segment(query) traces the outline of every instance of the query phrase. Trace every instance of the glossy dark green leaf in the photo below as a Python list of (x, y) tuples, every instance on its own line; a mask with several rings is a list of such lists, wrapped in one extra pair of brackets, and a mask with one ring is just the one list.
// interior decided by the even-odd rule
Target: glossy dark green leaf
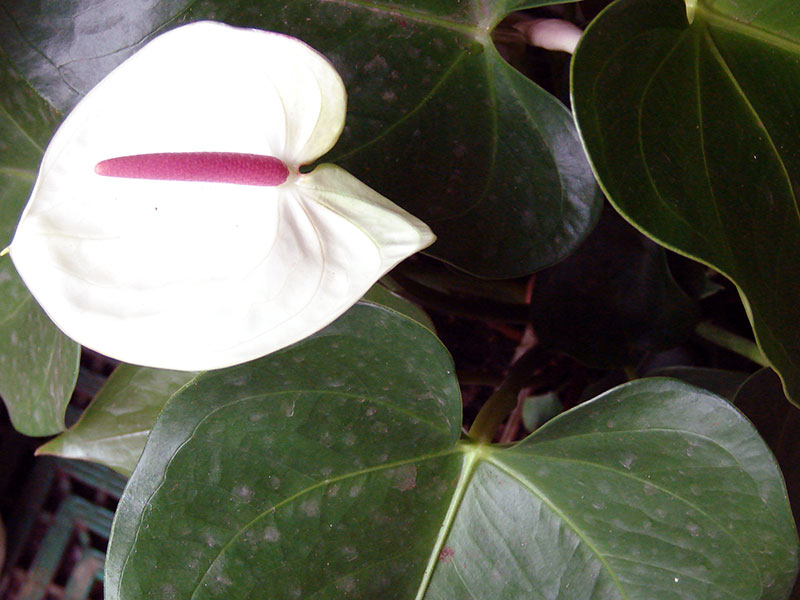
[(771, 455), (745, 419), (724, 400), (676, 381), (652, 379), (624, 386), (555, 419), (519, 445), (504, 449), (458, 441), (460, 401), (449, 355), (430, 331), (390, 310), (359, 304), (328, 328), (293, 347), (252, 363), (203, 375), (170, 400), (159, 417), (121, 501), (112, 533), (106, 568), (108, 599), (169, 598), (238, 598), (527, 599), (532, 598), (662, 600), (677, 598), (781, 600), (796, 568), (797, 540), (782, 481)]
[(551, 421), (520, 444), (506, 450), (489, 452), (477, 466), (446, 543), (447, 549), (432, 582), (430, 598), (542, 598), (654, 600), (684, 598), (708, 600), (738, 598), (784, 600), (797, 570), (797, 537), (780, 475), (770, 453), (741, 414), (720, 398), (675, 381), (651, 379), (624, 385)]
[[(64, 414), (77, 377), (80, 347), (55, 328), (30, 295), (19, 278), (8, 256), (0, 257), (0, 393), (16, 429), (29, 435), (39, 436), (57, 433), (64, 429)], [(0, 50), (0, 251), (9, 244), (18, 219), (32, 187), (42, 150), (58, 118), (57, 113), (39, 98), (12, 68), (6, 55)]]
[(400, 290), (404, 289), (400, 282), (411, 281), (420, 286), (448, 296), (468, 297), (508, 304), (526, 304), (526, 278), (520, 278), (501, 280), (480, 278), (456, 269), (449, 265), (421, 254), (416, 254), (402, 262), (392, 273), (389, 284), (394, 283)]
[(596, 173), (610, 200), (630, 220), (661, 243), (719, 269), (738, 285), (761, 349), (780, 374), (789, 397), (800, 403), (800, 213), (796, 196), (800, 183), (800, 30), (800, 17), (795, 0), (698, 0), (692, 24), (688, 23), (685, 3), (680, 0), (619, 0), (602, 13), (587, 30), (573, 60), (572, 97), (578, 125)]
[(592, 366), (612, 368), (636, 364), (644, 352), (668, 349), (685, 341), (693, 330), (699, 315), (696, 305), (677, 285), (670, 274), (663, 249), (637, 232), (610, 209), (605, 210), (598, 225), (577, 252), (557, 265), (537, 274), (531, 302), (531, 316), (535, 331), (542, 341)]
[[(734, 399), (735, 404), (751, 421), (772, 451), (783, 474), (796, 523), (800, 521), (800, 444), (800, 409), (784, 399), (780, 378), (772, 369), (765, 368), (752, 375), (741, 387)], [(800, 598), (800, 580), (796, 580), (791, 599)]]
[(198, 373), (165, 370), (122, 364), (111, 375), (77, 422), (66, 431), (37, 449), (37, 454), (50, 454), (96, 462), (112, 468), (126, 476), (130, 476), (142, 452), (148, 435), (160, 411), (171, 396), (194, 379)]
[(17, 65), (41, 94), (66, 111), (102, 77), (156, 33), (188, 21), (210, 19), (283, 32), (299, 37), (328, 56), (344, 78), (349, 96), (347, 124), (341, 140), (328, 157), (429, 224), (440, 238), (430, 253), (467, 270), (489, 277), (514, 277), (547, 266), (569, 254), (594, 224), (600, 204), (595, 182), (582, 151), (570, 114), (558, 101), (505, 63), (492, 43), (491, 29), (509, 12), (520, 6), (550, 5), (553, 0), (509, 1), (505, 2), (418, 0), (389, 4), (372, 0), (345, 3), (322, 0), (254, 0), (250, 2), (168, 0), (157, 4), (100, 2), (90, 10), (75, 2), (56, 5), (42, 0), (11, 0), (0, 13), (0, 38)]
[[(377, 597), (381, 589), (393, 589), (404, 597), (412, 597), (447, 508), (445, 496), (457, 481), (459, 465), (460, 398), (450, 356), (429, 330), (395, 312), (371, 305), (357, 305), (328, 328), (288, 349), (245, 365), (201, 375), (195, 384), (169, 402), (158, 419), (120, 505), (108, 557), (107, 597), (131, 598), (173, 589), (176, 598), (187, 598), (195, 591), (217, 597), (256, 591), (263, 597), (309, 597), (308, 588), (327, 589), (320, 597), (344, 596), (351, 585), (358, 585), (366, 597)], [(187, 482), (177, 487), (162, 482), (165, 468)], [(156, 526), (139, 527), (144, 507)], [(161, 538), (166, 529), (181, 551)], [(172, 506), (160, 505), (164, 492)]]
[(678, 379), (695, 386), (701, 387), (732, 402), (739, 389), (748, 378), (749, 374), (744, 372), (698, 367), (677, 366), (661, 368), (648, 373), (646, 377), (668, 377)]
[(396, 311), (414, 320), (423, 325), (432, 331), (436, 331), (434, 325), (430, 318), (422, 308), (400, 296), (378, 282), (364, 296), (361, 301), (381, 305)]

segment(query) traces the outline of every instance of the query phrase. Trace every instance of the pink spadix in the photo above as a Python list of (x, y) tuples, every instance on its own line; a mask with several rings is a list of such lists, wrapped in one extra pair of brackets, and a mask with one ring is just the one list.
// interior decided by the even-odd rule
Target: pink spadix
[(226, 183), (259, 186), (276, 186), (286, 182), (289, 172), (284, 163), (277, 158), (270, 156), (240, 153), (216, 152), (187, 152), (185, 153), (159, 153), (135, 155), (113, 158), (101, 161), (95, 167), (95, 173), (103, 176), (140, 179)]

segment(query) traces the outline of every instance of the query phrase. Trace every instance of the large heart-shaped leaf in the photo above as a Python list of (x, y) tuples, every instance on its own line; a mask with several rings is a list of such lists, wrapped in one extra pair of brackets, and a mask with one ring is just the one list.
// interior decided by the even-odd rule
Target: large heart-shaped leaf
[[(795, 0), (701, 0), (694, 2), (675, 0), (618, 0), (588, 28), (573, 60), (573, 105), (581, 134), (597, 176), (614, 205), (642, 230), (664, 244), (715, 267), (737, 283), (762, 350), (783, 379), (787, 395), (800, 403), (800, 214), (796, 195), (800, 180), (800, 18)], [(691, 24), (687, 19), (686, 5), (696, 5)]]
[[(77, 377), (80, 347), (55, 328), (30, 295), (7, 257), (0, 257), (0, 392), (16, 429), (29, 435), (51, 435), (64, 429), (64, 414)], [(11, 67), (7, 57), (0, 48), (0, 250), (10, 242), (15, 226), (33, 184), (36, 170), (43, 148), (58, 117), (57, 113), (39, 98)]]
[[(155, 34), (190, 20), (211, 19), (284, 32), (299, 37), (328, 56), (344, 78), (350, 99), (347, 125), (341, 140), (325, 160), (336, 162), (428, 223), (440, 238), (432, 253), (467, 270), (489, 277), (515, 277), (552, 264), (570, 253), (590, 231), (600, 207), (599, 196), (568, 111), (558, 101), (505, 63), (492, 43), (491, 29), (510, 11), (519, 7), (552, 4), (552, 0), (513, 1), (489, 3), (477, 0), (456, 3), (429, 0), (392, 4), (373, 1), (340, 3), (321, 0), (231, 2), (219, 0), (201, 3), (171, 0), (158, 4), (102, 3), (89, 10), (70, 2), (56, 7), (42, 0), (13, 0), (0, 11), (0, 37), (19, 70), (44, 97), (66, 111), (101, 78)], [(463, 243), (474, 238), (481, 243)]]
[(551, 421), (522, 443), (506, 449), (458, 441), (460, 401), (450, 356), (430, 332), (409, 319), (375, 306), (357, 305), (327, 329), (287, 350), (239, 367), (207, 373), (170, 400), (159, 417), (118, 508), (107, 560), (107, 598), (129, 600), (148, 597), (193, 598), (444, 598), (505, 599), (547, 597), (595, 599), (740, 598), (781, 600), (793, 579), (797, 563), (797, 538), (780, 475), (768, 450), (745, 419), (725, 400), (673, 380), (650, 379), (624, 386)]

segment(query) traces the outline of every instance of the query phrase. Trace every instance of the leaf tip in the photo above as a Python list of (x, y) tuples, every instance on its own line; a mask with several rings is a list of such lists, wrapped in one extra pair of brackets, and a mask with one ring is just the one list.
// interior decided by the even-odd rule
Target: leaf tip
[(686, 4), (686, 9), (687, 17), (689, 24), (692, 24), (695, 16), (697, 5), (697, 0), (685, 0)]

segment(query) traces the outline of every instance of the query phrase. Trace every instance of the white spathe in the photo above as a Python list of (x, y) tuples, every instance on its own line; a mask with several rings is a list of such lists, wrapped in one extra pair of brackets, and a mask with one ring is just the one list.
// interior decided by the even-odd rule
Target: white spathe
[[(309, 174), (299, 174), (299, 167), (317, 159), (334, 145), (344, 126), (346, 102), (344, 83), (327, 59), (299, 40), (275, 33), (201, 21), (172, 30), (156, 38), (112, 72), (83, 99), (61, 125), (44, 154), (37, 181), (10, 247), (11, 258), (28, 288), (54, 322), (71, 338), (101, 353), (128, 363), (178, 370), (201, 370), (225, 367), (260, 357), (303, 339), (329, 324), (358, 300), (373, 283), (403, 259), (432, 243), (435, 237), (426, 225), (335, 165), (322, 165)], [(119, 178), (96, 175), (95, 164), (107, 159), (144, 153), (229, 152), (275, 156), (287, 165), (290, 177), (281, 185), (270, 187), (216, 183)]]

